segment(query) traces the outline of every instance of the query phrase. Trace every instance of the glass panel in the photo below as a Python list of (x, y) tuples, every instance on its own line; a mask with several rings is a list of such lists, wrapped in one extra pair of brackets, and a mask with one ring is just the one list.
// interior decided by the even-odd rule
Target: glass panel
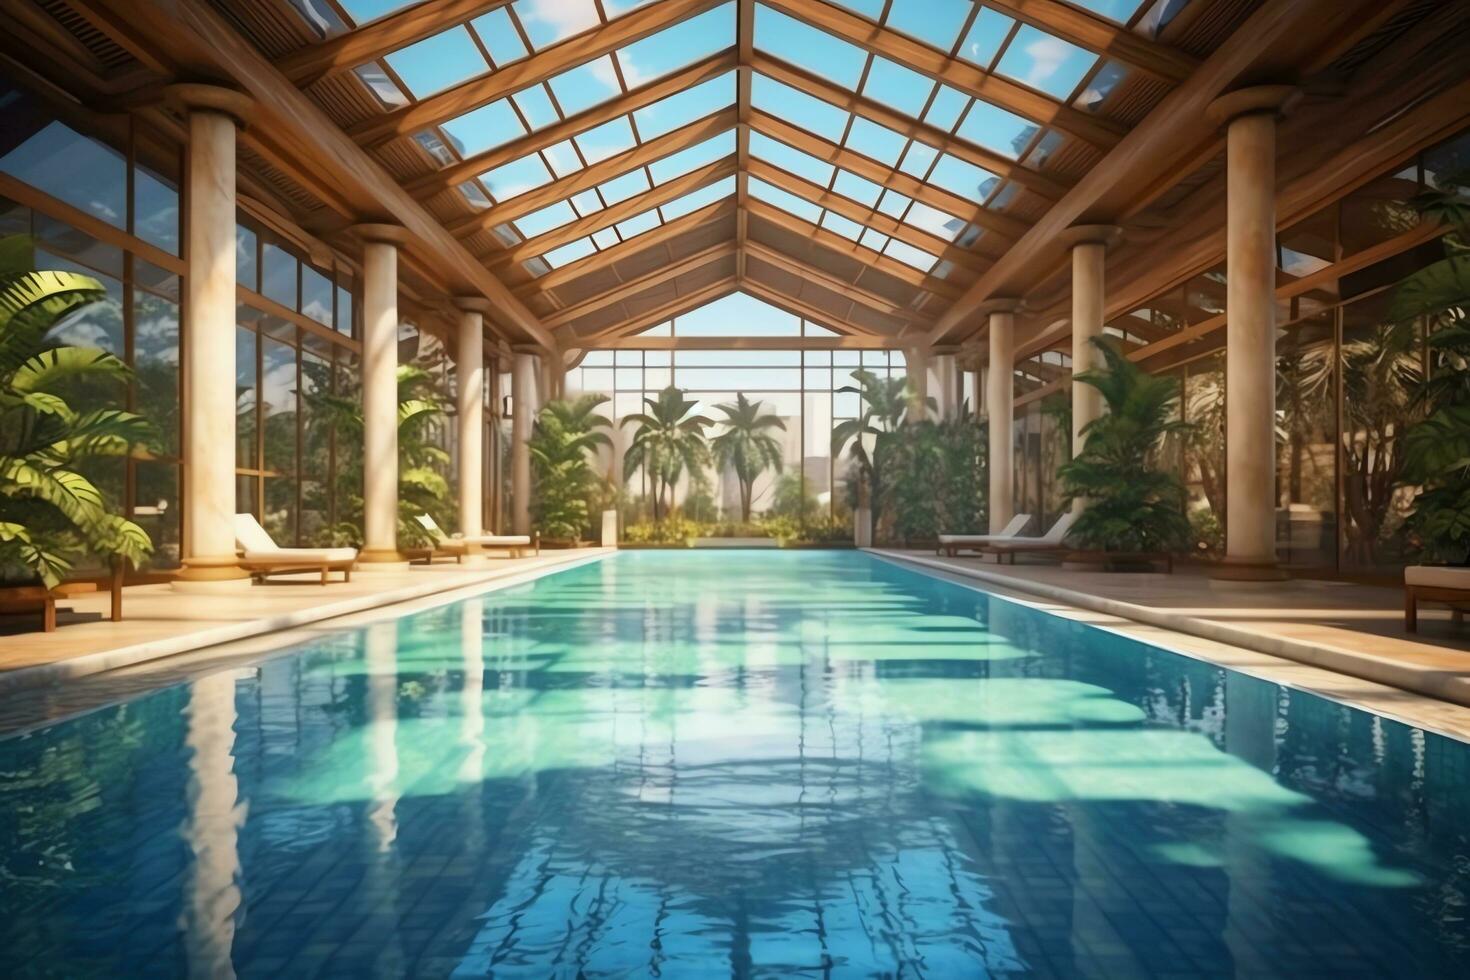
[(298, 261), (296, 257), (279, 246), (268, 242), (262, 248), (263, 259), (262, 294), (289, 309), (296, 310), (298, 301), (297, 292), (298, 288), (297, 279)]
[(622, 93), (610, 55), (573, 68), (550, 79), (549, 85), (565, 115), (571, 116), (607, 101)]
[(1013, 159), (1019, 157), (1039, 128), (1026, 119), (977, 99), (972, 104), (957, 132), (962, 137), (976, 144)]
[(661, 184), (735, 152), (737, 148), (735, 132), (731, 130), (649, 164), (649, 170), (654, 184)]
[(499, 202), (509, 200), (525, 192), (548, 183), (554, 178), (539, 154), (532, 153), (481, 174), (480, 179), (493, 198)]
[(989, 67), (1015, 24), (1015, 20), (983, 6), (968, 32), (959, 52), (959, 56), (983, 67)]
[[(236, 467), (256, 469), (257, 461), (256, 433), (257, 428), (256, 381), (257, 375), (256, 352), (257, 334), (245, 327), (236, 327), (236, 414)], [(249, 315), (255, 315), (249, 311), (244, 311)]]
[(753, 196), (815, 224), (820, 220), (821, 209), (815, 205), (786, 191), (753, 177), (748, 177), (747, 191)]
[(511, 22), (508, 10), (503, 6), (474, 19), (471, 23), (496, 66), (502, 67), (526, 56), (529, 52), (519, 33)]
[[(735, 3), (729, 2), (714, 9), (675, 24), (655, 34), (620, 49), (617, 56), (626, 85), (631, 88), (656, 79), (730, 46), (735, 36)], [(757, 31), (761, 21), (757, 14)]]
[(585, 237), (548, 252), (541, 257), (553, 269), (564, 266), (594, 253), (596, 249), (591, 239)]
[(757, 4), (754, 31), (755, 45), (761, 50), (846, 88), (857, 88), (868, 54), (856, 46), (761, 4)]
[(134, 335), (133, 356), (135, 403), (157, 430), (159, 453), (177, 457), (180, 451), (179, 305), (175, 302), (141, 289), (134, 289)]
[(515, 3), (515, 12), (534, 50), (538, 50), (597, 26), (600, 22), (595, 0), (558, 0), (547, 2)]
[(1045, 33), (1029, 25), (1022, 25), (1008, 46), (997, 67), (998, 72), (1059, 99), (1068, 99), (1077, 85), (1098, 59), (1096, 55), (1061, 39)]
[(750, 135), (750, 154), (825, 188), (832, 179), (834, 171), (833, 166), (793, 147), (754, 131)]
[(501, 99), (471, 111), (442, 124), (441, 129), (453, 143), (460, 156), (470, 156), (495, 148), (526, 135), (526, 130), (508, 99)]
[(512, 95), (512, 100), (531, 130), (535, 131), (557, 122), (560, 118), (544, 84), (538, 84), (522, 90)]
[(577, 216), (567, 201), (563, 200), (515, 219), (513, 223), (517, 231), (526, 238), (533, 238), (575, 220)]
[(597, 189), (606, 205), (610, 206), (649, 190), (651, 185), (646, 172), (640, 168), (600, 184)]
[(752, 105), (764, 112), (797, 126), (834, 144), (841, 142), (846, 129), (849, 113), (830, 104), (756, 72), (752, 80)]
[[(625, 151), (635, 145), (634, 135), (628, 117), (622, 116), (576, 136), (573, 141), (588, 165), (592, 164)], [(558, 166), (553, 160), (553, 167)]]
[(353, 69), (355, 75), (372, 93), (384, 109), (396, 109), (409, 103), (408, 97), (391, 78), (379, 62), (368, 62)]
[(893, 130), (870, 121), (864, 117), (855, 115), (845, 144), (848, 148), (891, 167), (896, 165), (907, 143), (907, 139)]
[(1336, 469), (1335, 314), (1328, 312), (1292, 326), (1277, 341), (1276, 409), (1283, 438), (1277, 443), (1277, 549), (1280, 560), (1293, 568), (1334, 570), (1336, 562)]
[(947, 153), (941, 153), (928, 178), (928, 182), (963, 197), (983, 199), (996, 177), (988, 171)]
[(257, 237), (254, 231), (237, 224), (236, 231), (236, 263), (237, 283), (253, 291), (259, 292), (257, 260)]
[(1128, 68), (1119, 62), (1110, 60), (1097, 71), (1074, 103), (1078, 107), (1091, 112), (1099, 112), (1109, 95), (1128, 75)]
[(971, 100), (968, 96), (947, 85), (940, 85), (937, 94), (923, 117), (923, 122), (947, 132), (952, 129)]
[(895, 2), (890, 5), (886, 26), (909, 35), (947, 52), (951, 51), (975, 5), (969, 0), (923, 0), (923, 2)]
[(113, 149), (79, 134), (59, 122), (53, 122), (21, 142), (18, 134), (7, 135), (6, 143), (15, 147), (0, 157), (0, 171), (9, 175), (118, 228), (126, 228), (126, 163), (124, 157)]
[(709, 115), (736, 102), (735, 74), (733, 71), (668, 96), (633, 113), (640, 136), (645, 140), (650, 140)]
[(181, 530), (180, 469), (177, 464), (150, 460), (138, 460), (133, 463), (134, 501), (130, 517), (148, 533), (154, 545), (154, 551), (142, 568), (163, 570), (179, 567), (181, 556)]
[(845, 170), (838, 169), (831, 189), (842, 195), (869, 207), (875, 206), (883, 190), (880, 185)]
[(886, 106), (916, 118), (922, 113), (936, 84), (934, 80), (880, 56), (874, 56), (862, 89), (863, 94)]
[(301, 312), (310, 318), (326, 326), (331, 326), (333, 322), (333, 285), (327, 277), (313, 268), (303, 264), (301, 268)]
[(705, 187), (688, 193), (660, 207), (665, 221), (670, 221), (685, 214), (690, 213), (718, 200), (732, 195), (735, 191), (735, 177), (731, 175)]
[(155, 175), (142, 167), (134, 167), (134, 235), (173, 255), (179, 254), (179, 195), (173, 183)]
[(287, 474), (294, 473), (296, 445), (296, 348), (265, 336), (261, 340), (262, 348), (263, 370), (261, 389), (261, 414), (264, 427), (264, 469)]
[(489, 70), (488, 65), (465, 27), (460, 25), (400, 49), (385, 56), (387, 62), (415, 99), (422, 99)]

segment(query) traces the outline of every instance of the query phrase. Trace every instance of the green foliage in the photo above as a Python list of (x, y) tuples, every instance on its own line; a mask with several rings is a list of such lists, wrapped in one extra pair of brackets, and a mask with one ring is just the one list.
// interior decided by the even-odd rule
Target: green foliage
[(722, 432), (711, 440), (710, 445), (719, 468), (731, 467), (740, 486), (741, 520), (750, 522), (753, 485), (758, 477), (768, 469), (782, 470), (782, 446), (770, 431), (774, 429), (786, 430), (785, 422), (775, 415), (761, 412), (760, 402), (751, 402), (743, 392), (737, 394), (737, 401), (716, 406), (724, 415)]
[(1189, 431), (1189, 425), (1174, 418), (1179, 396), (1178, 379), (1153, 376), (1125, 357), (1111, 341), (1093, 339), (1105, 359), (1105, 368), (1077, 374), (1073, 382), (1091, 385), (1101, 393), (1108, 411), (1082, 428), (1083, 451), (1058, 469), (1068, 502), (1081, 498), (1087, 503), (1068, 536), (1088, 548), (1115, 551), (1171, 551), (1188, 542), (1191, 531), (1185, 512), (1185, 490), (1177, 475), (1158, 466), (1158, 458), (1166, 436)]
[(595, 496), (600, 487), (587, 457), (599, 446), (611, 446), (611, 441), (604, 429), (611, 429), (611, 421), (596, 410), (610, 399), (602, 395), (584, 395), (575, 400), (550, 402), (539, 414), (528, 445), (535, 483), (532, 504), (533, 518), (544, 537), (560, 539), (580, 539), (590, 524), (589, 498)]
[[(855, 506), (872, 506), (876, 525), (886, 494), (887, 461), (907, 419), (914, 393), (907, 377), (883, 378), (862, 369), (851, 372), (858, 385), (839, 388), (840, 393), (859, 394), (862, 411), (856, 418), (845, 420), (834, 426), (832, 437), (832, 454), (835, 459), (847, 448), (852, 464), (856, 493)], [(931, 411), (937, 410), (937, 403), (929, 398), (926, 404)]]
[(933, 540), (940, 531), (968, 531), (982, 526), (986, 512), (987, 455), (986, 428), (967, 416), (935, 422), (927, 420), (907, 425), (902, 438), (885, 445), (886, 469), (893, 474), (879, 503), (891, 522), (894, 534), (906, 543)]
[(636, 544), (667, 544), (688, 547), (694, 538), (703, 536), (703, 526), (695, 522), (676, 516), (650, 522), (641, 522), (630, 525), (624, 530), (624, 541)]
[(114, 356), (100, 350), (54, 345), (48, 335), (66, 316), (105, 297), (105, 291), (95, 279), (70, 272), (30, 271), (30, 243), (22, 237), (0, 238), (0, 577), (38, 580), (51, 588), (58, 584), (80, 552), (142, 563), (154, 546), (143, 528), (108, 511), (103, 495), (82, 472), (88, 463), (99, 458), (146, 454), (145, 445), (154, 440), (154, 429), (140, 416), (111, 408), (77, 413), (66, 400), (76, 385), (98, 380), (114, 381), (130, 377), (127, 367)]
[(683, 391), (671, 385), (660, 392), (657, 398), (644, 398), (648, 411), (629, 415), (622, 420), (621, 426), (637, 425), (633, 440), (624, 456), (625, 479), (642, 467), (654, 486), (653, 507), (655, 524), (672, 510), (674, 487), (685, 473), (693, 474), (701, 471), (708, 462), (710, 452), (704, 432), (713, 422), (705, 416), (691, 414), (697, 403), (687, 398)]

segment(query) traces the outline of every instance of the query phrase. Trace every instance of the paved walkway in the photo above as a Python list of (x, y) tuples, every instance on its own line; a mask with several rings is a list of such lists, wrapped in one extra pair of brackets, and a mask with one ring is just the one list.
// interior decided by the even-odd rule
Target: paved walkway
[(1214, 588), (1201, 568), (1181, 567), (1173, 575), (1065, 569), (1055, 564), (996, 565), (992, 559), (937, 557), (931, 552), (875, 548), (878, 553), (1045, 599), (1305, 664), (1463, 706), (1470, 706), (1470, 627), (1453, 627), (1447, 612), (1434, 608), (1421, 610), (1419, 634), (1407, 634), (1404, 630), (1402, 590), (1344, 582), (1296, 581), (1247, 590)]
[(516, 559), (491, 558), (483, 567), (468, 568), (450, 563), (411, 566), (407, 571), (354, 573), (351, 582), (320, 585), (317, 575), (279, 577), (237, 593), (216, 595), (180, 594), (165, 584), (129, 586), (124, 591), (122, 623), (106, 620), (109, 597), (105, 592), (77, 597), (64, 603), (72, 612), (58, 615), (58, 627), (52, 634), (38, 631), (39, 618), (0, 616), (0, 693), (131, 665), (468, 586), (522, 577), (610, 553), (601, 548), (570, 550), (544, 550), (539, 556)]

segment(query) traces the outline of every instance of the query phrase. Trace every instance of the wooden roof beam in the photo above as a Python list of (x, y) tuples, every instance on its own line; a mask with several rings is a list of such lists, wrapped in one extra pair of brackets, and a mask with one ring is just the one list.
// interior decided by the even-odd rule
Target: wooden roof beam
[(735, 243), (727, 241), (694, 253), (646, 274), (627, 281), (617, 287), (598, 294), (584, 301), (558, 311), (544, 318), (544, 323), (553, 330), (587, 315), (659, 286), (683, 275), (697, 270), (712, 262), (732, 256), (736, 250)]
[(415, 196), (425, 197), (534, 152), (543, 150), (619, 117), (657, 102), (671, 95), (735, 69), (738, 60), (733, 47), (702, 60), (663, 78), (631, 90), (619, 98), (592, 108), (505, 145), (463, 159), (432, 173), (406, 182), (404, 187)]
[(628, 350), (703, 350), (727, 351), (754, 350), (808, 350), (812, 351), (850, 349), (859, 350), (882, 350), (909, 347), (912, 343), (876, 335), (853, 334), (835, 337), (650, 337), (637, 335), (605, 339), (596, 343), (593, 349)]
[(913, 324), (923, 325), (931, 319), (922, 314), (871, 291), (861, 285), (844, 281), (783, 252), (755, 241), (747, 241), (742, 247), (749, 255), (771, 264), (785, 271), (857, 300), (879, 313), (904, 319)]
[(438, 94), (368, 120), (350, 129), (349, 134), (362, 145), (375, 145), (447, 121), (609, 53), (719, 5), (724, 0), (665, 0), (621, 16), (599, 29), (559, 42), (505, 68), (464, 81)]
[(277, 67), (287, 78), (300, 87), (306, 87), (322, 79), (351, 69), (467, 21), (496, 8), (509, 5), (514, 0), (440, 0), (434, 3), (418, 3), (373, 21), (368, 25), (299, 49), (277, 60)]
[(784, 62), (757, 51), (753, 56), (752, 67), (758, 72), (847, 111), (853, 112), (909, 138), (915, 139), (953, 155), (998, 176), (1007, 177), (1049, 199), (1059, 199), (1068, 189), (1066, 184), (1007, 157), (954, 137), (943, 131)]
[(737, 287), (736, 278), (732, 275), (683, 296), (677, 297), (662, 305), (628, 320), (585, 334), (563, 333), (563, 343), (569, 347), (597, 347), (600, 340), (626, 336), (660, 323), (733, 293)]
[(985, 102), (1076, 137), (1106, 151), (1116, 144), (1127, 128), (1075, 108), (1027, 86), (1014, 82), (891, 30), (879, 26), (834, 4), (803, 2), (799, 0), (768, 0), (769, 6), (876, 55), (882, 56)]
[[(503, 266), (521, 262), (567, 244), (732, 176), (736, 173), (736, 157), (732, 154), (726, 157), (597, 212), (575, 220), (522, 243), (501, 253), (492, 253), (496, 265)], [(636, 236), (628, 241), (637, 241), (640, 236)]]
[(1074, 5), (1053, 0), (986, 0), (986, 6), (1070, 43), (1101, 53), (1128, 66), (1170, 83), (1179, 83), (1186, 79), (1199, 64), (1196, 58), (1173, 47), (1145, 37)]
[(846, 318), (831, 311), (819, 309), (772, 286), (747, 278), (739, 283), (740, 289), (785, 311), (847, 336), (879, 337), (889, 339), (897, 335), (890, 335), (851, 323)]
[(751, 61), (754, 51), (755, 0), (738, 0), (736, 11), (737, 47), (740, 66), (737, 77), (737, 107), (739, 126), (737, 133), (737, 155), (739, 168), (736, 192), (738, 210), (736, 218), (736, 278), (743, 278), (745, 273), (746, 251), (744, 247), (748, 236), (748, 213), (745, 206), (749, 199), (750, 121), (752, 110), (752, 76)]

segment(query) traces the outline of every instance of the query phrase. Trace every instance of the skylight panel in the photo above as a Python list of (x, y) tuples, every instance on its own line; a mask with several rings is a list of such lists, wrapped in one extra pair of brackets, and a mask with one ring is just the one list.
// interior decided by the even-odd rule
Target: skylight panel
[(880, 253), (889, 241), (889, 237), (870, 228), (865, 228), (862, 235), (859, 240), (859, 243)]
[(911, 198), (890, 189), (885, 191), (878, 205), (878, 210), (895, 218), (901, 218), (911, 201)]
[(989, 8), (982, 7), (958, 52), (960, 57), (988, 69), (1015, 24), (1014, 20)]
[(915, 201), (904, 218), (904, 222), (932, 235), (952, 242), (965, 227), (965, 222), (945, 212), (927, 205), (922, 202)]
[(1075, 4), (1116, 22), (1124, 25), (1133, 15), (1141, 4), (1140, 0), (1071, 0)]
[(595, 189), (589, 189), (574, 195), (570, 198), (571, 204), (580, 216), (584, 217), (602, 210), (604, 206)]
[(823, 214), (821, 224), (824, 227), (838, 234), (855, 242), (858, 241), (864, 229), (862, 225), (836, 213), (829, 210)]
[(573, 221), (577, 216), (567, 201), (562, 200), (514, 220), (513, 224), (516, 230), (527, 239), (533, 238)]
[(868, 207), (873, 207), (884, 189), (878, 184), (843, 169), (838, 169), (832, 188), (837, 193)]
[(896, 165), (907, 141), (901, 134), (871, 121), (861, 115), (854, 115), (851, 128), (845, 144), (848, 148), (892, 167)]
[(473, 155), (505, 144), (526, 135), (526, 129), (514, 111), (508, 99), (501, 99), (471, 111), (442, 124), (441, 129), (453, 139), (462, 155)]
[(479, 177), (496, 201), (505, 201), (550, 182), (553, 178), (539, 154), (532, 153), (484, 173)]
[(876, 21), (880, 19), (885, 5), (885, 0), (828, 0), (834, 4), (865, 16), (872, 20)]
[(599, 250), (603, 250), (613, 247), (621, 242), (615, 227), (609, 226), (593, 233), (591, 237), (593, 242)]
[(564, 115), (571, 116), (600, 104), (622, 94), (611, 58), (605, 55), (594, 60), (568, 70), (550, 79), (548, 83)]
[(900, 168), (904, 172), (921, 180), (925, 179), (930, 167), (939, 153), (937, 149), (919, 141), (913, 141), (909, 146), (904, 155)]
[(735, 177), (732, 175), (683, 195), (663, 205), (661, 209), (665, 221), (671, 221), (683, 215), (700, 209), (714, 202), (730, 196), (735, 192)]
[(1052, 130), (1046, 132), (1024, 159), (1026, 163), (1034, 168), (1039, 168), (1066, 141), (1060, 132)]
[(1127, 67), (1116, 61), (1110, 60), (1097, 71), (1074, 102), (1075, 106), (1091, 112), (1098, 112), (1109, 95), (1128, 75)]
[(414, 139), (432, 158), (442, 165), (447, 165), (456, 161), (455, 154), (445, 143), (438, 132), (434, 130), (428, 130), (415, 134)]
[(657, 0), (603, 0), (602, 6), (606, 17), (610, 20), (639, 8), (659, 1)]
[(1019, 157), (1036, 133), (1039, 127), (1028, 120), (980, 100), (976, 100), (971, 106), (956, 134), (971, 142), (1013, 159)]
[(862, 94), (888, 107), (904, 113), (916, 119), (920, 117), (936, 84), (932, 79), (881, 56), (874, 56), (862, 89)]
[(653, 162), (648, 167), (655, 185), (661, 184), (735, 152), (737, 148), (735, 131), (730, 130)]
[(552, 269), (560, 268), (595, 253), (596, 247), (590, 237), (584, 237), (547, 252), (541, 258)]
[(942, 153), (928, 176), (928, 182), (968, 200), (977, 202), (982, 201), (991, 182), (997, 178), (992, 173), (948, 153)]
[(847, 126), (848, 112), (757, 72), (752, 79), (751, 104), (760, 110), (834, 143), (840, 143)]
[(646, 140), (658, 137), (734, 104), (736, 99), (735, 71), (731, 72), (667, 96), (652, 104), (636, 110), (633, 114), (640, 136)]
[(754, 177), (747, 177), (747, 189), (749, 194), (772, 205), (815, 224), (820, 220), (822, 209), (799, 197)]
[(950, 132), (971, 100), (969, 96), (947, 85), (941, 84), (933, 101), (923, 117), (924, 122), (946, 132)]
[(352, 19), (356, 26), (360, 26), (407, 6), (417, 0), (341, 0), (341, 6)]
[(635, 143), (632, 127), (627, 116), (621, 116), (574, 137), (574, 142), (589, 165), (630, 149)]
[(1000, 73), (1063, 100), (1068, 99), (1077, 85), (1098, 59), (1093, 53), (1027, 25), (1023, 25), (1007, 48), (996, 69)]
[(897, 239), (890, 239), (884, 250), (883, 254), (923, 272), (927, 273), (932, 270), (938, 261), (938, 257), (930, 253), (907, 244)]
[(498, 69), (525, 57), (529, 53), (523, 40), (511, 21), (508, 7), (499, 7), (472, 20), (471, 24)]
[(604, 202), (609, 206), (632, 197), (649, 189), (651, 185), (643, 169), (639, 168), (603, 183), (598, 188)]
[(489, 66), (464, 27), (458, 26), (386, 55), (386, 60), (414, 98), (422, 99), (470, 78), (488, 72)]
[(467, 181), (458, 185), (459, 190), (469, 204), (477, 210), (483, 210), (491, 206), (492, 202), (478, 184), (473, 181)]
[(558, 121), (559, 118), (544, 85), (538, 84), (519, 91), (512, 96), (513, 101), (532, 131), (537, 130)]
[(516, 14), (534, 50), (538, 50), (597, 26), (600, 22), (595, 0), (519, 0), (514, 6)]
[(616, 53), (624, 81), (629, 89), (656, 79), (730, 46), (735, 39), (735, 6), (732, 1), (721, 6), (670, 26), (650, 36), (623, 47)]
[(659, 226), (662, 222), (657, 209), (651, 209), (619, 223), (616, 227), (619, 235), (625, 241)]
[(825, 188), (832, 179), (835, 167), (813, 156), (756, 132), (750, 134), (750, 151), (752, 155)]
[(754, 43), (758, 49), (846, 88), (856, 88), (868, 56), (862, 49), (829, 33), (817, 29), (762, 4), (757, 4), (754, 31)]
[(378, 62), (369, 62), (355, 68), (354, 73), (369, 89), (385, 108), (395, 108), (408, 104), (408, 100), (406, 96)]
[(907, 0), (892, 3), (885, 25), (947, 52), (952, 49), (974, 6), (971, 0)]

